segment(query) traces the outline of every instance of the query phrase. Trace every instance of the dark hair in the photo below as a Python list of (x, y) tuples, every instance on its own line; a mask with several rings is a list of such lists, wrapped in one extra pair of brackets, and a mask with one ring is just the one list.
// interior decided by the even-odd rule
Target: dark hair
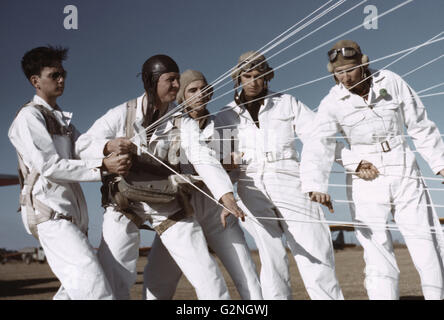
[(40, 75), (43, 68), (48, 67), (53, 67), (58, 65), (64, 60), (66, 60), (67, 56), (68, 48), (57, 47), (53, 47), (48, 45), (47, 47), (38, 47), (26, 52), (21, 61), (22, 70), (29, 81), (32, 75)]

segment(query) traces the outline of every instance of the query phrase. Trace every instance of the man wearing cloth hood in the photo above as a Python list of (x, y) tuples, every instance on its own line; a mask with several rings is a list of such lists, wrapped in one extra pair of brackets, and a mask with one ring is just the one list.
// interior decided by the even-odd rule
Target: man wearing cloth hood
[[(177, 113), (163, 122), (155, 122), (175, 107), (174, 101), (179, 88), (179, 67), (169, 56), (157, 55), (147, 59), (142, 68), (142, 77), (146, 93), (137, 98), (122, 104), (110, 110), (93, 124), (87, 132), (80, 137), (76, 150), (79, 155), (86, 158), (105, 157), (111, 154), (133, 154), (132, 165), (125, 178), (129, 181), (140, 181), (147, 187), (168, 181), (173, 172), (142, 151), (142, 147), (169, 167), (176, 167), (177, 163), (172, 147), (172, 142), (180, 133), (180, 146), (184, 151), (187, 158), (197, 172), (201, 176), (214, 197), (238, 217), (243, 217), (242, 211), (236, 206), (231, 181), (219, 162), (211, 155), (211, 150), (207, 148), (197, 139), (186, 139), (182, 137), (198, 136), (199, 128), (192, 119), (182, 119), (179, 130), (176, 124)], [(229, 295), (225, 282), (217, 264), (208, 251), (204, 235), (200, 226), (190, 214), (186, 199), (178, 193), (168, 202), (151, 201), (130, 201), (127, 208), (123, 208), (125, 201), (120, 201), (117, 192), (113, 195), (116, 180), (111, 179), (104, 182), (102, 189), (102, 202), (105, 209), (102, 239), (98, 254), (117, 299), (128, 299), (130, 288), (134, 283), (137, 275), (136, 268), (140, 240), (139, 229), (147, 219), (160, 236), (161, 240), (175, 261), (195, 288), (199, 299), (228, 299)], [(132, 136), (133, 129), (138, 146), (136, 150), (128, 138)], [(143, 130), (153, 124), (153, 129)]]
[[(444, 175), (444, 144), (436, 125), (428, 119), (426, 111), (418, 96), (400, 76), (388, 70), (375, 71), (368, 68), (369, 60), (355, 41), (341, 40), (329, 52), (328, 71), (334, 74), (336, 84), (321, 102), (316, 119), (311, 144), (304, 145), (301, 168), (303, 192), (312, 192), (312, 198), (322, 201), (328, 201), (328, 179), (334, 156), (334, 143), (336, 134), (340, 132), (349, 144), (354, 158), (343, 159), (343, 164), (349, 173), (347, 177), (348, 185), (347, 192), (353, 219), (369, 225), (356, 228), (356, 235), (364, 249), (365, 269), (365, 285), (370, 299), (399, 299), (399, 272), (394, 253), (390, 232), (381, 227), (392, 213), (399, 229), (404, 238), (414, 263), (420, 275), (424, 297), (428, 299), (443, 299), (443, 279), (442, 258), (443, 240), (441, 227), (431, 202), (413, 153), (408, 146), (403, 135), (404, 129), (411, 136), (416, 148), (436, 174)], [(377, 173), (373, 179), (364, 179), (351, 173), (358, 172), (363, 165)], [(431, 235), (431, 227), (436, 228), (436, 233)]]
[(295, 143), (296, 135), (305, 143), (315, 115), (310, 109), (291, 95), (275, 93), (268, 90), (268, 83), (273, 77), (273, 71), (263, 55), (251, 51), (241, 55), (237, 66), (232, 75), (236, 87), (241, 85), (242, 89), (240, 96), (236, 91), (235, 99), (216, 116), (216, 127), (232, 129), (233, 140), (229, 141), (222, 131), (220, 135), (224, 142), (223, 159), (229, 159), (232, 141), (236, 144), (235, 153), (241, 157), (241, 161), (237, 191), (245, 207), (255, 220), (248, 219), (246, 223), (247, 229), (254, 239), (258, 248), (261, 261), (260, 278), (264, 299), (292, 299), (287, 254), (281, 238), (284, 234), (295, 259), (308, 293), (311, 299), (344, 299), (335, 274), (332, 240), (328, 226), (322, 223), (306, 223), (306, 221), (323, 220), (323, 213), (319, 205), (313, 205), (309, 198), (300, 191), (299, 164)]
[[(233, 280), (242, 300), (258, 300), (262, 299), (261, 289), (255, 266), (242, 231), (236, 218), (232, 216), (227, 217), (225, 225), (221, 223), (219, 217), (223, 209), (202, 192), (195, 190), (192, 194), (191, 203), (194, 209), (196, 219), (202, 228), (209, 246), (217, 255)], [(212, 88), (208, 86), (207, 80), (201, 72), (194, 70), (187, 70), (181, 74), (180, 81), (181, 85), (176, 99), (179, 104), (184, 104), (184, 112), (198, 123), (201, 131), (199, 139), (205, 141), (209, 147), (216, 147), (219, 142), (214, 123), (214, 115), (210, 115), (206, 107), (212, 96)], [(172, 299), (182, 273), (157, 236), (153, 243), (144, 272), (144, 284), (146, 288), (144, 291), (149, 299)], [(195, 173), (192, 165), (181, 163), (182, 173)], [(205, 187), (203, 191), (209, 194), (209, 190)]]

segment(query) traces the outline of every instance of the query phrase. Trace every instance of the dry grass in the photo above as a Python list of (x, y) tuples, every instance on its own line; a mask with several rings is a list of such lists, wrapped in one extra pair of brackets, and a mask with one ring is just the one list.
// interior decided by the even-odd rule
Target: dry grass
[[(34, 263), (27, 265), (18, 261), (12, 261), (0, 266), (0, 300), (40, 300), (51, 299), (57, 290), (60, 284), (50, 269), (47, 263), (42, 264)], [(362, 300), (367, 298), (363, 283), (364, 278), (363, 271), (364, 265), (362, 248), (358, 247), (335, 251), (337, 276), (346, 299)], [(400, 285), (401, 299), (422, 299), (419, 276), (414, 267), (407, 249), (402, 247), (396, 247), (395, 251), (399, 267), (401, 271)], [(289, 255), (290, 266), (291, 270), (293, 298), (305, 301), (308, 297), (293, 258)], [(195, 293), (187, 278), (182, 277), (178, 286), (174, 299), (189, 300), (197, 299)], [(136, 283), (131, 292), (132, 299), (141, 299), (142, 294), (143, 270), (147, 257), (141, 257), (137, 265), (138, 275)], [(232, 280), (221, 265), (232, 299), (240, 299)], [(252, 255), (255, 261), (259, 265), (258, 253), (253, 250)]]

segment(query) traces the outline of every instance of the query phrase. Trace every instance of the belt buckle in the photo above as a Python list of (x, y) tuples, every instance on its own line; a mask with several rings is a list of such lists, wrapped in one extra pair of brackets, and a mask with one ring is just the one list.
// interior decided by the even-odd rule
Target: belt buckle
[(265, 152), (266, 158), (268, 162), (276, 161), (275, 160), (273, 156), (273, 153), (271, 152)]
[(387, 140), (382, 142), (381, 141), (381, 145), (383, 152), (387, 152), (391, 151), (390, 145), (389, 144)]

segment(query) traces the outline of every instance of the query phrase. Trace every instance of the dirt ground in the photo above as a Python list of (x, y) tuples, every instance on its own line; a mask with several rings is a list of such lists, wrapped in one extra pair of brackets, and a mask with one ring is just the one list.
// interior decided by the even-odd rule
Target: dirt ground
[[(47, 263), (40, 264), (35, 262), (28, 265), (18, 261), (11, 261), (5, 264), (0, 265), (0, 300), (41, 300), (52, 299), (60, 284), (50, 269)], [(335, 250), (336, 271), (345, 299), (362, 300), (367, 298), (363, 283), (364, 278), (363, 271), (364, 264), (362, 247)], [(409, 254), (406, 248), (394, 248), (401, 274), (400, 279), (400, 289), (401, 299), (423, 299), (420, 284), (419, 275), (414, 267)], [(307, 300), (308, 296), (305, 290), (293, 257), (289, 255), (292, 280), (292, 286), (293, 298), (299, 300)], [(188, 300), (196, 300), (196, 295), (190, 283), (182, 276), (175, 295), (173, 299)], [(137, 265), (138, 275), (136, 283), (131, 292), (132, 299), (142, 299), (143, 270), (147, 257), (141, 257)], [(223, 266), (222, 268), (232, 299), (240, 299), (235, 287)], [(260, 265), (257, 252), (253, 250), (252, 255), (256, 264)]]

